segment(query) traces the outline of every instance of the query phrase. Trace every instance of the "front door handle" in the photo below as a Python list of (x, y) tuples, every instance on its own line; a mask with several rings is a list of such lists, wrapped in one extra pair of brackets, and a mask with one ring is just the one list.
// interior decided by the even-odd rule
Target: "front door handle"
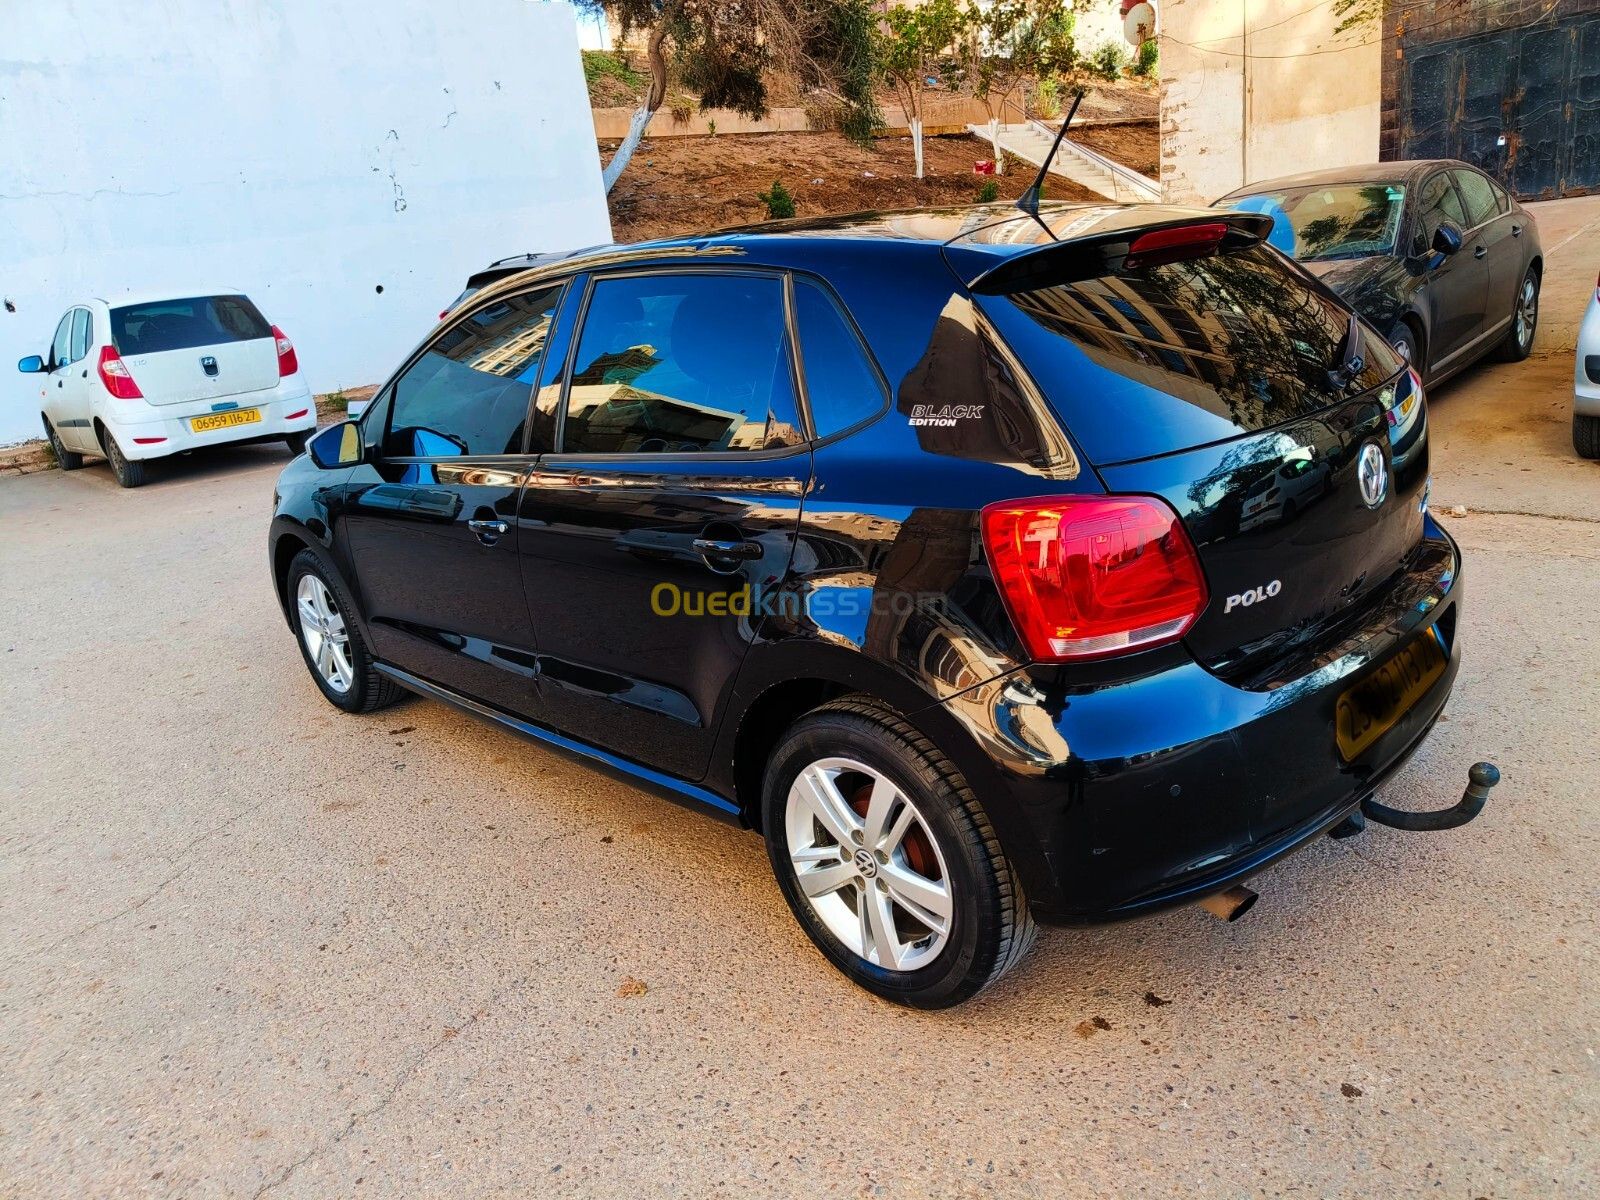
[(1481, 259), (1485, 257), (1487, 253), (1486, 247), (1480, 245), (1475, 247), (1474, 254), (1475, 259)]
[(708, 538), (696, 538), (692, 543), (693, 549), (708, 559), (738, 559), (745, 560), (761, 558), (765, 550), (760, 543), (747, 540), (728, 540)]
[(482, 544), (489, 546), (495, 545), (499, 538), (509, 531), (509, 525), (505, 520), (491, 519), (472, 519), (467, 522), (468, 528), (472, 530)]
[(1522, 231), (1522, 226), (1518, 225), (1513, 225), (1511, 229), (1512, 235), (1514, 237), (1519, 237)]

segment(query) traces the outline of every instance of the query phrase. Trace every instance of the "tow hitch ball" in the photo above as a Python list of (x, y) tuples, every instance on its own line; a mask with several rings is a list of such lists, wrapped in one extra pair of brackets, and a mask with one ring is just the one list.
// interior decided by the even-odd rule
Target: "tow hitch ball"
[(1346, 838), (1364, 831), (1366, 819), (1401, 830), (1416, 832), (1440, 831), (1455, 828), (1470, 822), (1480, 814), (1489, 796), (1490, 791), (1500, 780), (1500, 772), (1493, 763), (1477, 762), (1469, 770), (1469, 782), (1459, 802), (1450, 808), (1428, 812), (1413, 812), (1395, 809), (1382, 804), (1371, 798), (1362, 801), (1358, 812), (1354, 813), (1329, 833), (1334, 838)]

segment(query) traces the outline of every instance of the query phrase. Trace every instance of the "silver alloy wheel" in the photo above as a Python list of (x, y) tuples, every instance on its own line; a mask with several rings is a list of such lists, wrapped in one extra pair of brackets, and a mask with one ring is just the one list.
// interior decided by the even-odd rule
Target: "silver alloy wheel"
[[(909, 798), (881, 772), (849, 758), (826, 758), (811, 763), (801, 771), (790, 788), (786, 806), (786, 842), (796, 879), (813, 912), (840, 942), (871, 964), (898, 971), (911, 971), (932, 963), (949, 942), (954, 911), (949, 872), (931, 827)], [(865, 799), (864, 814), (851, 805)]]
[(1412, 359), (1412, 351), (1409, 339), (1402, 335), (1393, 340), (1391, 345), (1406, 363), (1410, 364)]
[(1519, 297), (1516, 315), (1516, 335), (1519, 348), (1527, 349), (1530, 345), (1536, 325), (1538, 297), (1537, 288), (1534, 277), (1530, 274), (1525, 279)]
[(350, 654), (349, 637), (345, 622), (330, 591), (321, 579), (314, 575), (308, 574), (301, 577), (296, 590), (297, 613), (301, 636), (309, 656), (321, 678), (337, 692), (346, 693), (353, 683), (354, 669)]

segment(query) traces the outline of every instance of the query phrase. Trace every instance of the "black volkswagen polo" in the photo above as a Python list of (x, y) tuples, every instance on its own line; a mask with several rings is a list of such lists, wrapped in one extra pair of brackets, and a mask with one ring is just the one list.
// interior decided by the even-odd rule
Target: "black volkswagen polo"
[(1038, 923), (1104, 923), (1216, 897), (1323, 832), (1351, 832), (1379, 785), (1414, 752), (1444, 707), (1459, 665), (1460, 554), (1429, 513), (1426, 420), (1419, 379), (1333, 295), (1265, 244), (1271, 221), (1259, 215), (1145, 206), (1046, 206), (1038, 216), (986, 207), (792, 222), (585, 253), (493, 283), (427, 336), (358, 420), (325, 430), (280, 478), (269, 539), (272, 579), (316, 686), (340, 709), (367, 712), (416, 691), (764, 836), (778, 883), (801, 925), (825, 955), (855, 982), (897, 1002), (936, 1008), (968, 998), (1020, 959)]

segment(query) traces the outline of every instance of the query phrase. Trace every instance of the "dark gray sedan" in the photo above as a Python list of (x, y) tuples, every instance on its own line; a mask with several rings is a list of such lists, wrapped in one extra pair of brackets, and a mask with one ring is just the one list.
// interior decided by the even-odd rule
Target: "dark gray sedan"
[(1348, 166), (1251, 184), (1216, 201), (1213, 206), (1269, 214), (1276, 222), (1271, 242), (1319, 277), (1414, 363), (1427, 382), (1442, 381), (1489, 352), (1514, 362), (1530, 353), (1536, 327), (1543, 258), (1534, 218), (1494, 178), (1458, 160), (1427, 160)]

